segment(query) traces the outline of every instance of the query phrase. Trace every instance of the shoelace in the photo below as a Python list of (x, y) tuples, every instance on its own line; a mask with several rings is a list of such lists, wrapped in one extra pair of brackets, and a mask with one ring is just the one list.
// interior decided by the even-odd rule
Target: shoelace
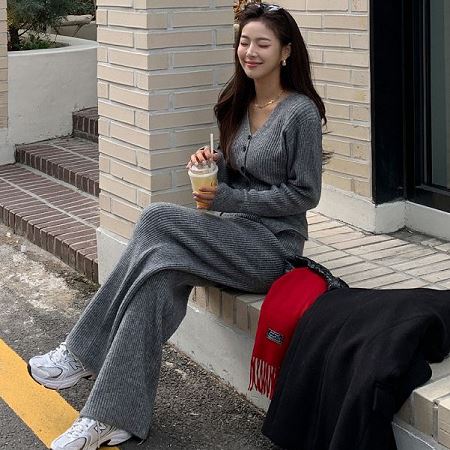
[(58, 363), (63, 361), (67, 356), (71, 356), (65, 344), (65, 342), (62, 342), (56, 349), (51, 351), (49, 355), (49, 357), (53, 362)]
[(68, 360), (76, 362), (80, 364), (81, 365), (77, 359), (72, 354), (67, 348), (65, 342), (62, 342), (56, 349), (51, 351), (49, 356), (50, 360), (54, 362), (56, 364), (63, 363)]
[(66, 433), (68, 436), (73, 437), (79, 437), (83, 435), (90, 427), (90, 426), (97, 421), (94, 420), (89, 418), (83, 417), (77, 419)]
[[(93, 424), (96, 424), (97, 428), (101, 429), (100, 422), (86, 417), (81, 417), (76, 420), (68, 431), (66, 432), (67, 436), (76, 438), (80, 437), (84, 437), (84, 435)], [(101, 436), (101, 431), (96, 434), (96, 443), (95, 441), (96, 448), (100, 448), (101, 442), (100, 438)]]

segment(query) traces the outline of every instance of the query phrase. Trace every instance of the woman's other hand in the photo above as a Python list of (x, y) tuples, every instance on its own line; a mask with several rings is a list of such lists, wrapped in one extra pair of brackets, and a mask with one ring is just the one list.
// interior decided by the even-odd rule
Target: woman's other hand
[(193, 192), (193, 197), (197, 204), (197, 209), (210, 209), (211, 207), (217, 192), (217, 186), (204, 186), (199, 189), (199, 191)]
[(199, 149), (193, 154), (191, 156), (190, 160), (185, 168), (189, 168), (188, 169), (193, 165), (201, 164), (202, 163), (206, 161), (212, 160), (216, 162), (217, 162), (220, 157), (220, 153), (211, 152), (210, 146), (206, 146)]

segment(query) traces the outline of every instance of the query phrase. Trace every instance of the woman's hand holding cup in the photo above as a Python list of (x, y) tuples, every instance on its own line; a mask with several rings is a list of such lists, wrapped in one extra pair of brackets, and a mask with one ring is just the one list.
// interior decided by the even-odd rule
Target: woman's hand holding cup
[(212, 161), (217, 162), (220, 157), (219, 153), (214, 153), (209, 146), (204, 146), (199, 149), (193, 154), (191, 156), (190, 160), (185, 168), (189, 168), (188, 169), (193, 165), (195, 165), (212, 160)]
[(217, 192), (217, 186), (204, 186), (193, 192), (193, 197), (197, 204), (197, 209), (210, 209), (211, 207)]
[(210, 209), (216, 195), (217, 189), (217, 167), (214, 162), (219, 159), (220, 155), (211, 151), (211, 147), (206, 146), (201, 148), (191, 156), (190, 160), (187, 165), (193, 191), (193, 197), (196, 203), (198, 209)]

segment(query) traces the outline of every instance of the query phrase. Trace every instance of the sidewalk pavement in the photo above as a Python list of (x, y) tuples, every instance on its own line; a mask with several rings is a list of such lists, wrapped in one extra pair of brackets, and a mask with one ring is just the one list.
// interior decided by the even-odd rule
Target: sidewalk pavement
[(339, 276), (352, 287), (373, 288), (417, 288), (450, 289), (450, 243), (439, 239), (430, 237), (417, 232), (405, 229), (389, 234), (380, 234), (376, 235), (327, 217), (315, 212), (309, 212), (308, 217), (310, 237), (305, 246), (305, 255), (327, 267), (335, 276)]

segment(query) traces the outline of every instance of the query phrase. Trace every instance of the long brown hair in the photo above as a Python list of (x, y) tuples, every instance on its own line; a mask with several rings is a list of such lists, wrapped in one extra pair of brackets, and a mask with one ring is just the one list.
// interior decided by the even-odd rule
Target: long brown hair
[(214, 108), (220, 132), (220, 146), (227, 161), (230, 147), (251, 101), (255, 95), (255, 89), (253, 80), (247, 77), (238, 59), (237, 52), (243, 27), (248, 23), (255, 20), (263, 21), (276, 35), (282, 46), (291, 44), (291, 52), (286, 66), (281, 66), (281, 85), (284, 90), (299, 92), (309, 97), (316, 104), (324, 125), (326, 124), (325, 105), (313, 86), (311, 75), (310, 61), (307, 49), (297, 24), (293, 18), (284, 8), (264, 3), (251, 3), (242, 10), (238, 16), (239, 29), (236, 35), (235, 48), (235, 73), (222, 91)]

